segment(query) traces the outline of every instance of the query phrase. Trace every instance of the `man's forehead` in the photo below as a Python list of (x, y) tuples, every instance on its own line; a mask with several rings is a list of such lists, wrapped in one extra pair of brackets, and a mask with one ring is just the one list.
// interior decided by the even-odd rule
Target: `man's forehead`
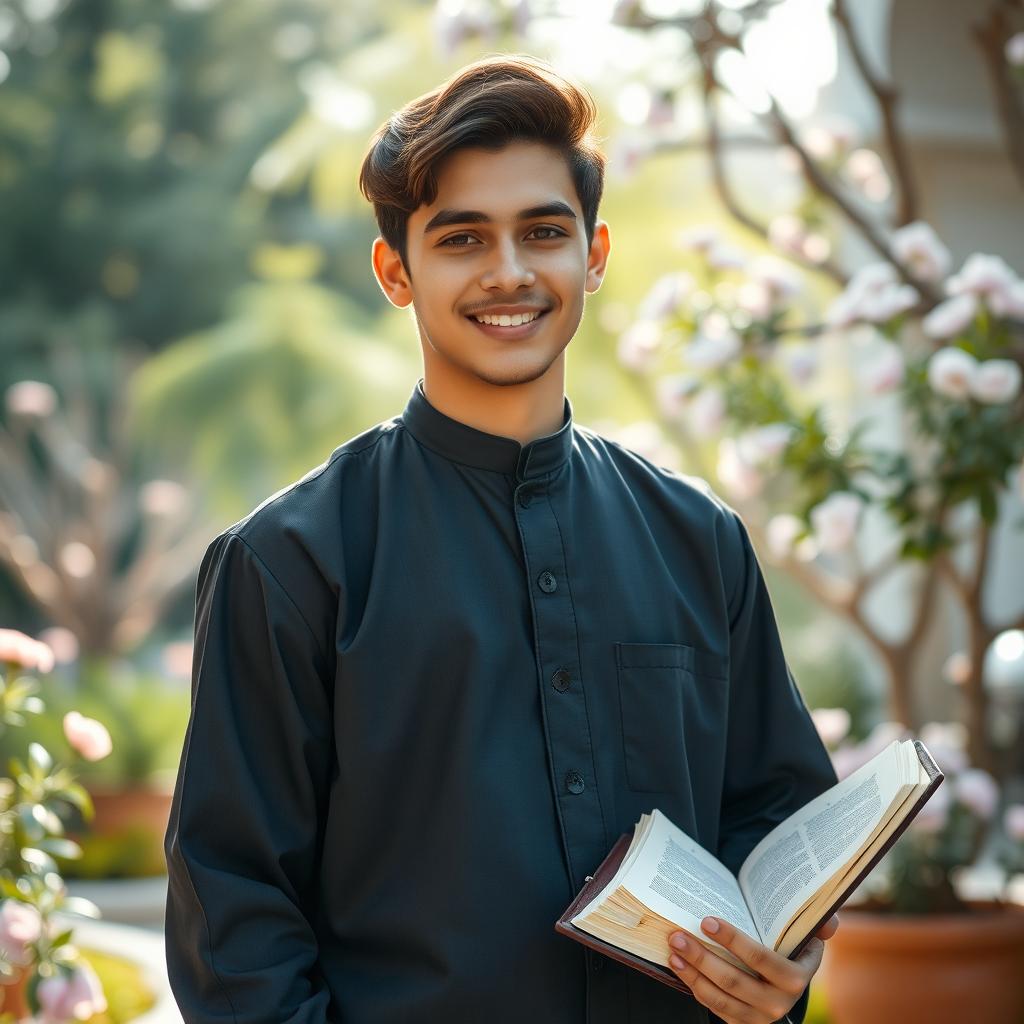
[(566, 161), (559, 151), (542, 144), (513, 143), (497, 151), (468, 148), (453, 153), (437, 170), (437, 194), (431, 203), (422, 205), (411, 215), (423, 226), (440, 212), (454, 210), (483, 212), (492, 220), (514, 220), (524, 211), (543, 208), (560, 203), (579, 214), (579, 202)]

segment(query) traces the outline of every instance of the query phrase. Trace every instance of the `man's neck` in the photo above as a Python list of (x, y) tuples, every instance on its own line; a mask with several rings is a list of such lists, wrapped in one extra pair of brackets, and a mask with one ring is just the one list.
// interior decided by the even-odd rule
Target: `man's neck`
[(497, 386), (463, 375), (457, 377), (446, 373), (432, 373), (429, 365), (424, 368), (423, 391), (432, 406), (451, 418), (486, 433), (512, 438), (524, 445), (535, 439), (554, 433), (562, 427), (564, 418), (564, 363), (561, 356), (542, 377), (521, 385)]

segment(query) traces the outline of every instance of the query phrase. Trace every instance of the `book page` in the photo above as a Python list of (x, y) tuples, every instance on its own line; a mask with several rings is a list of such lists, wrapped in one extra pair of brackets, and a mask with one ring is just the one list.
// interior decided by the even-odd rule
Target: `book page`
[(735, 878), (728, 869), (655, 808), (646, 840), (618, 883), (651, 910), (699, 937), (707, 944), (719, 946), (700, 930), (700, 921), (707, 915), (719, 916), (757, 940), (761, 941)]
[(807, 804), (770, 832), (749, 854), (739, 872), (739, 885), (764, 943), (771, 948), (794, 912), (800, 909), (833, 874), (840, 870), (891, 813), (900, 787), (905, 780), (904, 752), (900, 741), (894, 741), (886, 749), (847, 778)]

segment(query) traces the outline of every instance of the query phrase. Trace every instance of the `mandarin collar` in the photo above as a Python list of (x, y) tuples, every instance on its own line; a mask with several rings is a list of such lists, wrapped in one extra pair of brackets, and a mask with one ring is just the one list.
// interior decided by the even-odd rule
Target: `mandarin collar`
[(419, 378), (401, 417), (404, 425), (419, 442), (450, 460), (477, 468), (513, 475), (520, 481), (536, 478), (558, 469), (567, 461), (572, 448), (572, 407), (568, 396), (564, 396), (563, 426), (555, 432), (522, 445), (515, 439), (485, 432), (450, 417), (433, 406), (423, 391), (423, 378)]

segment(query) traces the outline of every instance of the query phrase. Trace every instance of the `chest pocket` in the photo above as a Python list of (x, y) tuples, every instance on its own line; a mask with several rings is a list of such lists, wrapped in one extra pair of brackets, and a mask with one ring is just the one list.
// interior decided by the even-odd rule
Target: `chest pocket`
[(626, 774), (630, 790), (645, 792), (672, 792), (703, 762), (717, 763), (724, 746), (728, 690), (726, 658), (686, 644), (614, 643)]

